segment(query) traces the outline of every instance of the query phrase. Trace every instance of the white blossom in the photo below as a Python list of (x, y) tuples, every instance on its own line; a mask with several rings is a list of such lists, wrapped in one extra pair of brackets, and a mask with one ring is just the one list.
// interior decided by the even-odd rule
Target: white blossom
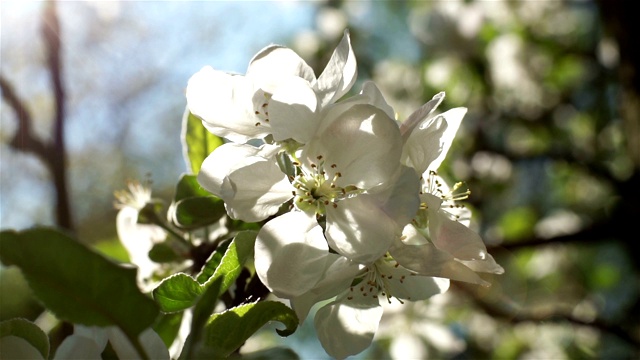
[(347, 31), (337, 47), (322, 74), (317, 78), (309, 65), (291, 49), (280, 45), (269, 45), (258, 52), (250, 62), (245, 75), (230, 74), (206, 66), (190, 78), (186, 91), (189, 111), (203, 120), (203, 125), (215, 135), (227, 138), (232, 141), (242, 143), (252, 139), (261, 139), (271, 135), (276, 142), (291, 139), (304, 144), (313, 134), (317, 125), (318, 113), (328, 105), (334, 103), (349, 91), (356, 79), (357, 71), (356, 61), (350, 42), (349, 35)]
[(154, 285), (151, 278), (160, 265), (151, 260), (148, 255), (154, 244), (161, 242), (166, 239), (167, 233), (160, 227), (153, 224), (146, 224), (138, 222), (140, 211), (152, 200), (150, 188), (136, 181), (130, 181), (128, 184), (128, 190), (121, 190), (115, 192), (116, 201), (115, 206), (119, 210), (116, 218), (116, 228), (119, 239), (129, 255), (129, 261), (138, 268), (137, 275), (138, 286), (144, 291), (149, 291), (153, 289)]

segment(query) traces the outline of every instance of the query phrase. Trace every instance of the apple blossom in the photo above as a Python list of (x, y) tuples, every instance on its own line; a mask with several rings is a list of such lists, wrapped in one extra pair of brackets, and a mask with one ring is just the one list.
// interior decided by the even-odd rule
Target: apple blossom
[(233, 218), (251, 222), (261, 221), (277, 213), (282, 204), (292, 199), (294, 211), (301, 211), (326, 221), (325, 237), (332, 249), (353, 259), (365, 262), (373, 260), (385, 253), (404, 225), (411, 220), (418, 207), (418, 178), (414, 171), (400, 164), (402, 142), (397, 125), (385, 112), (375, 106), (354, 102), (329, 105), (313, 137), (299, 149), (289, 152), (277, 145), (267, 144), (257, 147), (247, 144), (228, 143), (216, 148), (203, 164), (197, 179), (204, 188), (223, 199), (228, 213)]
[(146, 224), (138, 222), (140, 211), (152, 200), (150, 188), (136, 181), (130, 181), (128, 184), (128, 190), (121, 190), (114, 193), (116, 200), (114, 206), (119, 209), (116, 219), (116, 226), (118, 237), (128, 253), (130, 262), (138, 267), (137, 276), (138, 286), (144, 291), (151, 291), (155, 285), (150, 281), (153, 275), (160, 265), (151, 260), (148, 255), (154, 244), (163, 241), (167, 236), (166, 232), (159, 226), (152, 224)]
[[(403, 232), (403, 241), (395, 243), (390, 252), (399, 258), (406, 258), (403, 264), (409, 268), (422, 274), (434, 276), (444, 276), (451, 279), (479, 283), (487, 286), (489, 284), (478, 278), (474, 280), (470, 271), (502, 274), (504, 270), (487, 251), (486, 247), (478, 234), (469, 228), (471, 213), (468, 209), (455, 202), (467, 198), (470, 192), (462, 187), (462, 183), (457, 183), (450, 189), (443, 180), (434, 171), (429, 171), (429, 175), (423, 181), (424, 186), (420, 196), (421, 200), (421, 207), (412, 224), (406, 226)], [(424, 261), (420, 256), (430, 258), (430, 261)], [(432, 264), (429, 268), (425, 263)], [(457, 263), (465, 266), (460, 267)]]
[(230, 74), (206, 66), (190, 78), (186, 91), (186, 95), (189, 111), (203, 120), (203, 124), (209, 131), (218, 136), (227, 138), (232, 141), (243, 143), (252, 139), (261, 139), (271, 134), (276, 142), (291, 139), (303, 144), (311, 137), (317, 124), (318, 117), (315, 115), (328, 105), (335, 102), (348, 92), (356, 79), (356, 62), (350, 42), (349, 33), (345, 31), (343, 38), (337, 47), (322, 74), (317, 78), (309, 65), (291, 49), (278, 45), (269, 45), (258, 52), (251, 60), (245, 75)]
[[(486, 247), (479, 235), (469, 228), (471, 212), (456, 202), (464, 199), (471, 193), (467, 190), (461, 190), (462, 183), (458, 183), (450, 190), (444, 180), (436, 175), (436, 171), (446, 156), (467, 109), (461, 107), (452, 109), (436, 116), (435, 111), (445, 97), (445, 92), (440, 92), (398, 125), (403, 139), (403, 148), (401, 160), (404, 165), (414, 168), (417, 173), (421, 174), (422, 190), (420, 194), (421, 207), (412, 224), (407, 225), (403, 231), (403, 241), (397, 241), (389, 251), (405, 266), (423, 275), (442, 277), (485, 285), (489, 285), (472, 271), (500, 274), (504, 271), (487, 252)], [(363, 88), (362, 93), (370, 98), (372, 103), (381, 108), (390, 108), (373, 82)]]
[(342, 358), (359, 353), (370, 345), (383, 312), (381, 301), (390, 303), (392, 299), (418, 301), (446, 291), (449, 280), (417, 275), (414, 271), (405, 268), (388, 254), (384, 254), (370, 263), (359, 263), (330, 251), (322, 232), (322, 228), (305, 213), (295, 212), (279, 217), (267, 223), (259, 233), (255, 249), (255, 270), (265, 285), (277, 296), (289, 299), (300, 320), (304, 320), (312, 306), (318, 302), (335, 297), (334, 301), (320, 308), (315, 317), (315, 326), (320, 340), (327, 353), (337, 358)]

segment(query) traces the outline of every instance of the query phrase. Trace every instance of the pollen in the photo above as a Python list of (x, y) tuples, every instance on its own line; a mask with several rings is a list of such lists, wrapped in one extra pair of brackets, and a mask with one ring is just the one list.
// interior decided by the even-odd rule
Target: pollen
[[(313, 159), (313, 161), (302, 162), (293, 155), (291, 164), (296, 167), (295, 174), (297, 174), (291, 181), (293, 186), (296, 190), (294, 195), (296, 199), (294, 202), (299, 209), (308, 213), (318, 216), (325, 216), (327, 208), (337, 208), (340, 201), (351, 196), (361, 193), (362, 191), (352, 184), (344, 188), (337, 183), (342, 176), (342, 172), (325, 169), (325, 156), (322, 154), (316, 154), (312, 157), (306, 159)], [(337, 164), (332, 164), (331, 169), (337, 169)]]

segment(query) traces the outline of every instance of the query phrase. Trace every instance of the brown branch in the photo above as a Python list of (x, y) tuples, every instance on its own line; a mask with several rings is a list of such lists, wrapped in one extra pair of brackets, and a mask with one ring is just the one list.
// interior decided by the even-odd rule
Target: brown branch
[(47, 44), (47, 62), (51, 78), (55, 102), (54, 134), (52, 148), (52, 152), (50, 158), (50, 166), (56, 191), (56, 213), (58, 225), (69, 230), (73, 230), (73, 224), (68, 195), (66, 172), (66, 156), (64, 134), (65, 112), (65, 93), (62, 78), (63, 72), (61, 58), (60, 24), (56, 12), (56, 2), (52, 0), (46, 3), (42, 20), (42, 32)]
[(52, 82), (53, 94), (55, 101), (54, 135), (51, 143), (47, 143), (36, 137), (32, 130), (32, 117), (23, 101), (19, 98), (10, 83), (0, 73), (0, 87), (2, 91), (2, 97), (15, 112), (18, 120), (18, 129), (9, 144), (14, 149), (33, 154), (40, 158), (46, 165), (51, 173), (56, 195), (56, 222), (60, 227), (73, 231), (73, 224), (68, 196), (66, 173), (66, 155), (64, 133), (65, 111), (65, 93), (62, 78), (62, 72), (60, 30), (60, 26), (56, 12), (55, 1), (49, 1), (45, 5), (42, 21), (42, 32), (47, 48), (47, 63)]
[(574, 233), (556, 236), (550, 238), (532, 237), (518, 240), (517, 242), (509, 242), (496, 245), (487, 245), (487, 249), (491, 252), (503, 250), (514, 250), (539, 246), (544, 245), (579, 242), (582, 244), (603, 241), (614, 237), (621, 238), (619, 233), (610, 222), (603, 222), (583, 229)]
[(611, 334), (616, 336), (630, 345), (640, 349), (640, 339), (634, 338), (629, 331), (618, 325), (611, 323), (600, 318), (596, 318), (590, 321), (584, 320), (567, 313), (555, 309), (546, 311), (526, 311), (517, 308), (505, 301), (502, 303), (493, 303), (480, 299), (474, 290), (470, 289), (467, 285), (457, 283), (452, 285), (452, 289), (462, 292), (469, 296), (480, 309), (493, 318), (505, 320), (513, 324), (526, 322), (539, 323), (566, 323), (594, 328), (602, 332)]
[(32, 118), (27, 108), (24, 104), (18, 97), (10, 83), (0, 74), (0, 88), (2, 92), (2, 97), (15, 112), (18, 120), (18, 128), (14, 136), (8, 144), (13, 148), (25, 152), (29, 152), (41, 158), (46, 162), (48, 152), (47, 145), (37, 138), (32, 132)]

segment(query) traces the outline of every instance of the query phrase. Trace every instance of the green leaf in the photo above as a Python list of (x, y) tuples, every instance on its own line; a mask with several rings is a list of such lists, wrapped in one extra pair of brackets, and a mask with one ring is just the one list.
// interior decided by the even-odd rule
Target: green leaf
[(223, 144), (223, 140), (209, 132), (203, 125), (201, 119), (191, 113), (186, 108), (183, 118), (182, 138), (183, 152), (187, 167), (193, 174), (197, 174), (200, 170), (203, 161), (214, 149)]
[(7, 265), (15, 265), (21, 268), (30, 286), (39, 300), (60, 319), (89, 326), (118, 326), (130, 337), (134, 338), (153, 323), (159, 313), (156, 303), (140, 291), (136, 282), (136, 269), (120, 266), (57, 230), (45, 228), (37, 228), (22, 232), (6, 231), (0, 232), (0, 260)]
[[(220, 280), (220, 295), (228, 289), (236, 280), (247, 260), (253, 256), (253, 248), (257, 234), (253, 231), (245, 231), (237, 234), (219, 261), (214, 253), (210, 258), (195, 279), (184, 273), (178, 273), (164, 279), (153, 291), (153, 297), (162, 312), (175, 312), (182, 311), (194, 305), (197, 299), (210, 285), (213, 281)], [(215, 271), (211, 271), (215, 265)]]
[(203, 188), (200, 185), (197, 180), (197, 176), (188, 174), (182, 174), (180, 178), (176, 187), (176, 190), (173, 201), (175, 203), (179, 201), (187, 198), (196, 197), (204, 197), (212, 195)]
[(201, 346), (200, 339), (206, 323), (210, 315), (212, 314), (217, 303), (217, 300), (221, 291), (220, 287), (221, 283), (221, 279), (219, 278), (212, 281), (209, 286), (199, 298), (194, 308), (193, 313), (190, 333), (184, 345), (181, 353), (179, 359), (184, 360), (193, 359), (196, 352), (197, 348)]
[(7, 336), (17, 336), (27, 341), (31, 345), (38, 350), (44, 359), (48, 358), (50, 346), (48, 337), (43, 330), (33, 323), (25, 319), (19, 318), (4, 321), (0, 323), (0, 338)]
[(203, 284), (207, 282), (215, 272), (219, 265), (225, 253), (229, 247), (232, 241), (221, 241), (215, 251), (211, 253), (211, 254), (203, 266), (200, 271), (196, 276), (196, 280), (201, 284)]
[(273, 359), (286, 360), (299, 360), (300, 358), (293, 350), (288, 348), (282, 347), (274, 347), (272, 348), (266, 349), (253, 352), (245, 353), (241, 355), (232, 354), (229, 359), (260, 360), (269, 360)]
[(222, 279), (221, 290), (221, 294), (225, 291), (235, 282), (247, 260), (253, 256), (253, 252), (255, 241), (258, 233), (254, 231), (244, 231), (237, 234), (224, 255), (220, 263), (212, 277), (202, 286), (207, 286), (208, 282), (213, 281), (218, 279)]
[(171, 346), (179, 332), (183, 317), (184, 313), (182, 312), (173, 313), (161, 314), (160, 316), (152, 327), (155, 332), (160, 336), (164, 343), (167, 348)]
[(161, 311), (166, 312), (175, 312), (182, 311), (192, 306), (197, 298), (203, 293), (204, 289), (197, 281), (187, 274), (183, 273), (178, 273), (166, 278), (153, 290), (153, 298), (159, 306)]
[(228, 310), (222, 313), (212, 315), (206, 325), (204, 332), (204, 344), (206, 355), (214, 355), (219, 358), (228, 356), (241, 346), (242, 346), (247, 339), (268, 322), (274, 321), (278, 321), (285, 325), (285, 330), (275, 330), (282, 336), (287, 336), (292, 334), (297, 328), (298, 324), (298, 320), (294, 311), (282, 303), (273, 301), (265, 301), (255, 303), (245, 304)]
[(226, 215), (226, 210), (224, 206), (224, 202), (220, 199), (214, 196), (209, 196), (205, 197), (195, 197), (183, 199), (179, 201), (175, 204), (175, 212), (174, 221), (175, 225), (181, 228), (190, 230), (200, 228), (214, 223)]
[(166, 263), (176, 261), (180, 259), (179, 255), (175, 251), (169, 244), (165, 243), (158, 243), (153, 246), (148, 255), (151, 260), (157, 263)]

